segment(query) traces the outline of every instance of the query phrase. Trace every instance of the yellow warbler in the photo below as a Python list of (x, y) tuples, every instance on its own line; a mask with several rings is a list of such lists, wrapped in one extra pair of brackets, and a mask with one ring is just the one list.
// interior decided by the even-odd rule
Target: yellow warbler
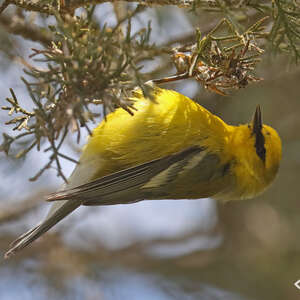
[(141, 91), (135, 91), (133, 98), (136, 111), (133, 117), (122, 109), (118, 109), (107, 116), (107, 120), (100, 123), (84, 148), (79, 162), (69, 179), (69, 183), (58, 192), (49, 196), (48, 201), (56, 201), (45, 220), (13, 242), (10, 249), (4, 256), (8, 257), (29, 244), (81, 205), (107, 205), (132, 203), (146, 199), (193, 199), (211, 197), (222, 201), (251, 198), (264, 191), (274, 179), (278, 169), (281, 157), (281, 142), (277, 133), (273, 128), (262, 124), (260, 109), (258, 105), (252, 123), (238, 126), (229, 125), (190, 99), (176, 92), (155, 87), (153, 93), (155, 102), (144, 98)]

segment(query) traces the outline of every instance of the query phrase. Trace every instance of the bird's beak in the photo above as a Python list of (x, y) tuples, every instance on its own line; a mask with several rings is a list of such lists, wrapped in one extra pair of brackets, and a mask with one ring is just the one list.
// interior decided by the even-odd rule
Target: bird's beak
[(263, 123), (262, 122), (261, 110), (259, 105), (257, 105), (255, 113), (253, 119), (252, 124), (253, 122), (253, 133), (256, 134), (260, 133), (261, 132)]

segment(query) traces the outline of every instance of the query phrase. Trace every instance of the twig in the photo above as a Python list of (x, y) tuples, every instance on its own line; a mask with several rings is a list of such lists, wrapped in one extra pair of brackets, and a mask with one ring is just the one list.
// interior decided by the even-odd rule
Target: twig
[(7, 8), (10, 3), (10, 1), (9, 0), (5, 0), (4, 2), (0, 7), (0, 15), (1, 15), (3, 11)]
[[(63, 1), (64, 6), (60, 5), (57, 5), (54, 7), (50, 5), (46, 5), (41, 1), (34, 1), (26, 0), (28, 1), (20, 0), (6, 0), (6, 6), (2, 10), (2, 11), (10, 4), (14, 4), (14, 5), (29, 11), (34, 11), (51, 15), (55, 15), (58, 11), (66, 13), (66, 12), (72, 14), (75, 9), (89, 5), (94, 5), (103, 3), (108, 2), (114, 2), (114, 0), (81, 0)], [(159, 5), (175, 5), (179, 7), (193, 7), (195, 0), (145, 0), (138, 3), (148, 6)], [(136, 2), (136, 0), (124, 0), (127, 2)], [(56, 1), (59, 3), (61, 1)]]
[(4, 207), (0, 207), (0, 225), (12, 221), (16, 221), (22, 217), (27, 213), (31, 211), (39, 206), (41, 201), (41, 198), (39, 194), (37, 194), (30, 197), (31, 198), (25, 200), (20, 203), (15, 203), (11, 209), (7, 203)]
[(53, 39), (51, 32), (43, 30), (41, 27), (25, 22), (25, 20), (20, 18), (16, 15), (4, 15), (4, 14), (0, 16), (0, 24), (9, 32), (13, 34), (21, 36), (26, 39), (32, 41), (39, 42), (46, 46), (50, 46)]

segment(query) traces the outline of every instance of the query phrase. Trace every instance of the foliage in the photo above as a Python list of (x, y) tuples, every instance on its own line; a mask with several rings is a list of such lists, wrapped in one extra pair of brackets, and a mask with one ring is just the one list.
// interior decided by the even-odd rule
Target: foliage
[(297, 63), (300, 57), (300, 4), (295, 1), (291, 1), (275, 0), (273, 3), (273, 13), (274, 23), (269, 37), (273, 47), (274, 51), (280, 51), (285, 52), (288, 54), (292, 54)]
[[(177, 47), (173, 48), (173, 59), (178, 72), (176, 76), (166, 78), (152, 81), (159, 83), (173, 81), (179, 79), (194, 78), (204, 86), (208, 90), (224, 96), (226, 95), (225, 90), (244, 88), (251, 82), (255, 82), (261, 80), (252, 74), (256, 65), (260, 61), (259, 57), (265, 52), (257, 45), (257, 40), (262, 37), (264, 28), (262, 25), (266, 18), (263, 18), (250, 27), (241, 34), (235, 29), (233, 24), (227, 19), (221, 20), (206, 36), (202, 37), (199, 28), (196, 32), (197, 42), (187, 47)], [(228, 32), (227, 36), (224, 32)]]
[(87, 123), (99, 114), (94, 114), (89, 106), (102, 104), (104, 113), (113, 110), (117, 107), (121, 107), (132, 114), (132, 104), (127, 95), (138, 85), (146, 92), (142, 76), (139, 71), (138, 63), (141, 58), (145, 56), (145, 52), (151, 52), (152, 47), (148, 44), (150, 29), (150, 23), (147, 29), (131, 34), (130, 18), (140, 10), (139, 6), (132, 14), (127, 17), (129, 21), (126, 31), (124, 35), (120, 27), (122, 22), (118, 23), (114, 28), (110, 28), (105, 25), (101, 28), (93, 19), (94, 8), (87, 10), (87, 14), (80, 17), (67, 16), (63, 19), (57, 14), (57, 26), (50, 26), (54, 38), (50, 47), (41, 50), (33, 49), (32, 57), (38, 62), (46, 63), (46, 68), (38, 68), (28, 64), (24, 72), (32, 79), (28, 80), (22, 77), (34, 105), (33, 111), (29, 112), (21, 107), (15, 94), (11, 88), (12, 97), (6, 99), (10, 105), (2, 108), (9, 111), (9, 115), (15, 113), (19, 115), (5, 124), (15, 124), (14, 130), (26, 130), (27, 132), (15, 137), (4, 136), (4, 142), (1, 149), (8, 153), (11, 143), (26, 135), (32, 135), (32, 139), (28, 141), (28, 146), (17, 154), (17, 158), (23, 156), (35, 146), (40, 150), (41, 144), (45, 139), (49, 141), (51, 146), (47, 150), (52, 152), (49, 163), (37, 174), (38, 176), (55, 162), (60, 175), (64, 177), (60, 167), (58, 156), (74, 161), (72, 158), (66, 156), (59, 151), (70, 127), (72, 131), (77, 131), (77, 140), (80, 141), (80, 127), (84, 127), (91, 133)]

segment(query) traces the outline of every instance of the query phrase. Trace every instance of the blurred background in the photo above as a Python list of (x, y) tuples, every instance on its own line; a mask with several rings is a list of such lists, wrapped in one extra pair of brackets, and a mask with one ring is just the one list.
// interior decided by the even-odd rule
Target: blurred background
[[(271, 125), (279, 132), (283, 143), (283, 157), (279, 175), (269, 190), (255, 199), (221, 205), (210, 199), (171, 201), (145, 201), (141, 203), (108, 207), (81, 208), (32, 245), (10, 260), (0, 260), (0, 299), (132, 299), (190, 299), (217, 300), (222, 299), (239, 300), (281, 299), (292, 300), (300, 298), (300, 290), (293, 285), (300, 277), (300, 220), (299, 216), (300, 174), (300, 101), (299, 96), (300, 68), (289, 64), (287, 58), (282, 56), (272, 57), (266, 55), (256, 73), (265, 80), (237, 91), (226, 97), (208, 92), (193, 80), (173, 83), (164, 86), (187, 95), (229, 123), (235, 125), (250, 121), (257, 104), (261, 105), (264, 123)], [(43, 201), (45, 195), (56, 190), (63, 182), (51, 168), (35, 182), (28, 181), (48, 160), (47, 154), (33, 150), (25, 158), (17, 160), (0, 152), (0, 255), (4, 254), (12, 240), (38, 222), (45, 216), (50, 205)], [(137, 29), (144, 27), (150, 19), (152, 23), (151, 41), (159, 44), (191, 37), (195, 27), (210, 29), (217, 23), (214, 16), (196, 16), (175, 7), (149, 8), (132, 21), (132, 26)], [(0, 102), (4, 106), (4, 99), (9, 96), (9, 87), (13, 88), (16, 94), (30, 106), (29, 98), (22, 83), (18, 78), (23, 75), (22, 66), (11, 61), (2, 53), (0, 57)], [(12, 47), (13, 51), (27, 58), (31, 49), (39, 46), (35, 43), (7, 35), (0, 27), (1, 47)], [(100, 24), (115, 24), (116, 20), (113, 6), (109, 4), (97, 6), (96, 14)], [(144, 64), (144, 71), (148, 72), (158, 65), (165, 65), (160, 75), (170, 75), (174, 72), (167, 56)], [(73, 157), (79, 157), (80, 149), (70, 133), (64, 151)], [(11, 132), (3, 123), (8, 120), (7, 112), (0, 111), (1, 132)], [(65, 174), (69, 175), (74, 167), (70, 161), (62, 161)], [(41, 24), (46, 21), (37, 19)]]

